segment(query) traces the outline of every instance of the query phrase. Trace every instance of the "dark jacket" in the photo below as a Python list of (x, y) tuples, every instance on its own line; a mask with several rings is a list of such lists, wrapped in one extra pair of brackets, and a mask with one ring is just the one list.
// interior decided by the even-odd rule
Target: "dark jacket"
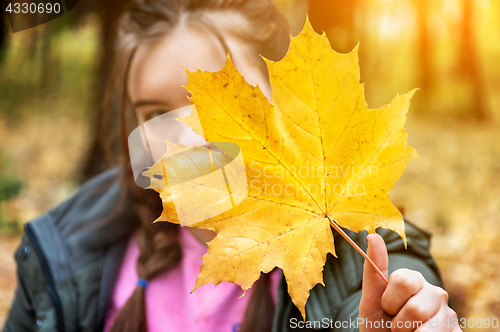
[[(66, 201), (39, 218), (25, 224), (25, 234), (15, 255), (18, 275), (18, 286), (3, 332), (43, 331), (82, 331), (87, 332), (102, 331), (105, 316), (127, 242), (131, 233), (139, 224), (131, 203), (125, 195), (120, 180), (120, 170), (113, 169), (94, 178), (86, 183)], [(311, 321), (333, 320), (344, 321), (357, 319), (361, 290), (363, 259), (349, 244), (334, 231), (334, 238), (338, 259), (329, 254), (324, 271), (324, 287), (318, 284), (312, 290), (306, 306), (307, 319)], [(438, 269), (429, 253), (429, 234), (406, 221), (406, 231), (409, 249), (405, 250), (402, 239), (394, 232), (386, 230), (378, 230), (385, 240), (389, 254), (390, 272), (403, 267), (420, 271), (429, 282), (436, 285), (442, 285)], [(288, 296), (286, 282), (282, 276), (279, 285), (273, 332), (297, 331), (291, 328), (290, 320), (297, 322), (301, 320), (301, 315)], [(347, 232), (366, 251), (366, 232), (355, 233)], [(337, 331), (356, 331), (352, 326), (341, 329), (330, 329)]]

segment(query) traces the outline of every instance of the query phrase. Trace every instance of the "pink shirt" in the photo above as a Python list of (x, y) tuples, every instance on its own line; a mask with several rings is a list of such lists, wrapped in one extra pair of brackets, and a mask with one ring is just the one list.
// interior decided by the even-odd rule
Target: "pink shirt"
[[(244, 297), (238, 298), (244, 293), (238, 285), (227, 282), (223, 282), (216, 287), (212, 284), (205, 285), (190, 294), (202, 263), (201, 257), (207, 252), (206, 246), (199, 242), (185, 226), (180, 228), (179, 241), (183, 251), (183, 258), (177, 267), (160, 275), (150, 282), (146, 290), (146, 309), (149, 332), (182, 332), (186, 331), (195, 332), (230, 332), (237, 331), (237, 327), (241, 322), (253, 289), (249, 289)], [(136, 288), (138, 278), (135, 265), (139, 254), (135, 233), (129, 241), (113, 294), (110, 307), (107, 313), (105, 323), (105, 331), (109, 330), (116, 315), (126, 302)], [(277, 288), (280, 274), (276, 268), (271, 274), (271, 285), (275, 302), (277, 297)]]

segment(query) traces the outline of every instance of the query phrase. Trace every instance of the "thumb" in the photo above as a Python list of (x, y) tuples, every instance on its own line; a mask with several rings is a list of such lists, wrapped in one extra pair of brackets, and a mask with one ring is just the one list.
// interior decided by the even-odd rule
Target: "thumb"
[[(362, 296), (360, 306), (360, 317), (366, 318), (376, 316), (383, 313), (381, 303), (381, 299), (387, 285), (382, 278), (367, 260), (365, 260), (363, 269)], [(367, 238), (368, 247), (367, 254), (370, 258), (386, 277), (388, 277), (388, 255), (384, 240), (379, 234), (369, 234)]]
[[(369, 234), (367, 237), (367, 254), (370, 258), (385, 276), (387, 279), (388, 275), (388, 255), (384, 240), (381, 236), (375, 233), (376, 234)], [(377, 288), (381, 288), (385, 289), (387, 285), (378, 273), (366, 259), (364, 263), (363, 274), (363, 287), (368, 286)]]

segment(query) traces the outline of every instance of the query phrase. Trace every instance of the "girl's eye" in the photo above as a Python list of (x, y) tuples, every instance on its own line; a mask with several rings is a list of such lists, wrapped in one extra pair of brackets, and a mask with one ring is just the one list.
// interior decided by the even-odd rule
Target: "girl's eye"
[(157, 110), (155, 111), (154, 111), (147, 113), (146, 117), (146, 121), (148, 121), (156, 117), (164, 114), (168, 112), (165, 110)]

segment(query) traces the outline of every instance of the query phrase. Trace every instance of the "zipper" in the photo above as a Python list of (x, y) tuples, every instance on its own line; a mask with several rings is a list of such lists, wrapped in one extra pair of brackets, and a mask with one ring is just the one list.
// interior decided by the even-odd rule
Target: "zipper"
[(31, 240), (33, 247), (39, 259), (43, 276), (46, 283), (47, 289), (50, 297), (54, 305), (56, 315), (57, 325), (57, 331), (61, 332), (65, 332), (64, 316), (62, 304), (61, 300), (57, 291), (53, 277), (51, 273), (49, 265), (47, 260), (30, 224), (26, 223), (24, 226), (25, 232)]

